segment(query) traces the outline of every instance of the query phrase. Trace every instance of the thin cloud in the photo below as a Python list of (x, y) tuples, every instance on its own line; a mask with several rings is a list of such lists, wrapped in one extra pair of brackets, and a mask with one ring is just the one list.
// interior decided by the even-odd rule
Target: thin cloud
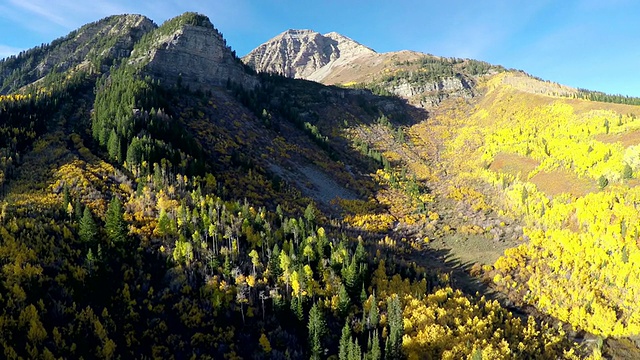
[[(50, 4), (47, 5), (40, 1), (30, 1), (14, 0), (10, 0), (10, 3), (19, 8), (45, 19), (50, 22), (63, 27), (68, 27), (72, 25), (69, 20), (59, 15), (55, 14)], [(56, 6), (60, 6), (60, 4), (56, 4)]]
[(10, 46), (0, 44), (0, 59), (3, 59), (9, 57), (9, 56), (18, 54), (18, 53), (24, 49), (22, 49)]

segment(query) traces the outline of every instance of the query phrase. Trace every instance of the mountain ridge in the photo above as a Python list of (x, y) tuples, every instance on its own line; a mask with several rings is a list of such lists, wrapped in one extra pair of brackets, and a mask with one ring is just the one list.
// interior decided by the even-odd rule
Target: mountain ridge
[[(54, 71), (61, 72), (81, 66), (86, 66), (90, 64), (94, 71), (107, 71), (109, 67), (121, 59), (128, 57), (135, 44), (141, 39), (143, 35), (155, 29), (157, 25), (147, 17), (140, 15), (114, 15), (92, 23), (85, 25), (63, 37), (55, 40), (48, 44), (28, 50), (1, 60), (0, 65), (0, 95), (16, 91), (22, 87), (42, 78)], [(34, 61), (25, 62), (25, 60), (33, 57)]]

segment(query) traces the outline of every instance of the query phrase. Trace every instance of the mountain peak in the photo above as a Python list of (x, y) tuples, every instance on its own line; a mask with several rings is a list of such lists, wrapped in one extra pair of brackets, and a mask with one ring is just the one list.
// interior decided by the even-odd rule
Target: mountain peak
[(352, 59), (363, 55), (376, 53), (371, 49), (362, 45), (343, 35), (333, 32), (323, 35), (313, 30), (305, 29), (289, 29), (271, 39), (243, 57), (243, 61), (257, 71), (277, 73), (294, 78), (312, 78), (316, 73), (340, 60)]
[(313, 30), (309, 29), (289, 29), (280, 34), (280, 37), (285, 36), (297, 36), (311, 34), (319, 34), (319, 33)]
[(147, 37), (136, 45), (129, 62), (139, 68), (146, 74), (172, 84), (181, 84), (194, 89), (200, 89), (215, 86), (224, 86), (229, 80), (247, 87), (255, 86), (255, 80), (244, 71), (243, 65), (237, 58), (220, 33), (205, 15), (189, 12), (167, 21)]

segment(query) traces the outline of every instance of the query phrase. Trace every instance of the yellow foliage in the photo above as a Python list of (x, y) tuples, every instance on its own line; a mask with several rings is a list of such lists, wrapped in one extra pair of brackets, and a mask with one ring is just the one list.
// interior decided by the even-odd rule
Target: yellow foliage
[(268, 339), (264, 333), (262, 333), (259, 339), (259, 343), (262, 349), (265, 353), (270, 353), (270, 352), (272, 349), (270, 343)]

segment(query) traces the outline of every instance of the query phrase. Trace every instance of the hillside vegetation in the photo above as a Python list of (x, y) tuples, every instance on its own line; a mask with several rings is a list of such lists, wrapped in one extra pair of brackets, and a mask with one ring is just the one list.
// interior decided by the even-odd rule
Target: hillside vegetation
[[(5, 359), (117, 358), (290, 359), (599, 359), (603, 344), (577, 344), (577, 330), (607, 338), (638, 335), (638, 221), (636, 184), (640, 166), (634, 143), (640, 127), (636, 106), (579, 100), (576, 91), (477, 61), (426, 57), (394, 65), (400, 69), (371, 81), (339, 87), (245, 71), (240, 78), (210, 78), (223, 86), (190, 87), (172, 77), (144, 71), (146, 63), (129, 61), (130, 49), (148, 49), (186, 25), (219, 34), (205, 16), (188, 12), (157, 27), (134, 26), (135, 40), (124, 52), (113, 52), (120, 40), (78, 37), (89, 28), (99, 34), (132, 17), (112, 17), (84, 27), (61, 40), (2, 62), (1, 83), (0, 112), (0, 348)], [(33, 70), (43, 56), (70, 42), (92, 54), (120, 54), (82, 57), (84, 62), (36, 76)], [(413, 99), (436, 98), (429, 111), (411, 105), (392, 90), (405, 83), (417, 88), (448, 82), (457, 78), (462, 88), (424, 90)], [(226, 44), (220, 47), (233, 62), (234, 72), (243, 69)]]

